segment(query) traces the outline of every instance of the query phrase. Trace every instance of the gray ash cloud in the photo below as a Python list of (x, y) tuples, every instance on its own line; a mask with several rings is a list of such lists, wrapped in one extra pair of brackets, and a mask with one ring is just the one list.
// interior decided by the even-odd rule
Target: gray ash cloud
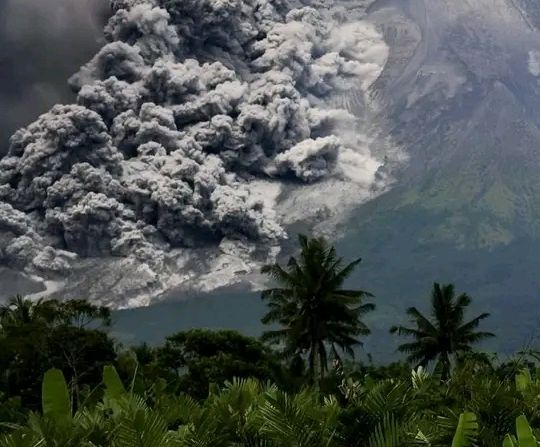
[[(333, 178), (355, 181), (343, 167), (366, 162), (376, 165), (365, 148), (357, 149), (350, 131), (356, 120), (350, 111), (326, 106), (329, 96), (369, 87), (382, 70), (388, 50), (374, 26), (364, 21), (340, 24), (339, 9), (332, 14), (321, 1), (317, 9), (293, 0), (112, 0), (113, 15), (105, 28), (106, 45), (69, 80), (78, 97), (74, 105), (58, 105), (12, 136), (9, 152), (0, 162), (0, 256), (3, 262), (31, 273), (64, 272), (78, 259), (97, 257), (131, 257), (158, 269), (170, 250), (219, 245), (223, 240), (277, 241), (286, 235), (273, 209), (253, 191), (256, 181), (291, 182), (307, 185)], [(369, 187), (372, 171), (362, 181)]]
[(38, 114), (44, 112), (57, 102), (73, 102), (73, 93), (64, 80), (70, 76), (98, 49), (103, 38), (102, 28), (111, 12), (108, 0), (2, 0), (0, 4), (0, 156), (7, 151), (9, 138), (16, 129), (33, 121)]

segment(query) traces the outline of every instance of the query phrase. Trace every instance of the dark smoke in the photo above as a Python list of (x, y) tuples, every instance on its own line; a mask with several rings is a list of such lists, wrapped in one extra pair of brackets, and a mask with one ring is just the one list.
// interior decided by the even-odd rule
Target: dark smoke
[[(202, 247), (234, 253), (240, 245), (263, 251), (278, 244), (286, 234), (281, 215), (275, 209), (279, 188), (285, 184), (311, 185), (326, 181), (357, 185), (355, 193), (364, 194), (372, 188), (379, 163), (363, 140), (356, 110), (342, 109), (343, 97), (354, 92), (361, 99), (384, 67), (388, 49), (375, 27), (361, 17), (354, 19), (336, 12), (332, 0), (314, 2), (291, 0), (112, 0), (113, 14), (105, 28), (105, 44), (69, 81), (77, 96), (73, 104), (56, 106), (13, 135), (7, 155), (0, 162), (0, 262), (31, 274), (63, 276), (93, 259), (125, 260), (124, 264), (108, 270), (135, 273), (139, 285), (156, 287), (170, 271), (178, 275), (187, 253)], [(23, 38), (36, 47), (40, 27), (59, 31), (48, 36), (53, 54), (34, 54), (46, 67), (39, 81), (49, 85), (56, 63), (67, 71), (67, 65), (52, 55), (69, 54), (71, 45), (82, 47), (72, 26), (97, 28), (97, 21), (75, 21), (64, 31), (75, 35), (65, 41), (58, 24), (70, 21), (42, 7), (36, 11), (49, 19)], [(27, 0), (14, 2), (8, 12), (12, 19)], [(11, 39), (29, 24), (7, 28)], [(88, 17), (76, 10), (65, 10), (67, 16)], [(86, 6), (99, 15), (100, 7), (88, 0)], [(59, 4), (67, 8), (74, 5), (66, 0)], [(105, 282), (101, 265), (99, 281)]]
[(103, 27), (110, 10), (107, 0), (1, 0), (0, 5), (0, 156), (7, 151), (8, 139), (15, 130), (27, 124), (56, 103), (73, 102), (74, 96), (66, 81), (102, 44)]

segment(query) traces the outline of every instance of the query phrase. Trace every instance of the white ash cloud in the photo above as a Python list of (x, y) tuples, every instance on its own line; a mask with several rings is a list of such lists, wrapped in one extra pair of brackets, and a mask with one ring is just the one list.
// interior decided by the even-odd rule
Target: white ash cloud
[[(56, 106), (13, 136), (8, 155), (0, 161), (0, 231), (13, 237), (0, 238), (0, 254), (6, 262), (24, 266), (29, 273), (48, 264), (61, 271), (77, 258), (113, 256), (139, 259), (158, 271), (170, 250), (218, 246), (226, 240), (275, 242), (286, 236), (278, 215), (256, 191), (261, 181), (292, 181), (305, 185), (331, 179), (357, 182), (368, 189), (380, 164), (354, 134), (359, 123), (352, 111), (327, 106), (332, 95), (344, 95), (351, 89), (366, 91), (382, 71), (388, 50), (374, 26), (364, 21), (343, 23), (324, 8), (316, 9), (291, 0), (113, 0), (114, 14), (105, 29), (106, 45), (69, 81), (77, 94), (77, 105)], [(351, 172), (351, 166), (364, 167), (365, 173)]]
[(325, 178), (329, 172), (334, 172), (342, 148), (342, 144), (338, 137), (332, 136), (321, 138), (304, 140), (294, 146), (285, 152), (278, 154), (275, 158), (274, 163), (276, 167), (276, 172), (286, 174), (291, 173), (296, 177), (306, 182), (313, 182)]

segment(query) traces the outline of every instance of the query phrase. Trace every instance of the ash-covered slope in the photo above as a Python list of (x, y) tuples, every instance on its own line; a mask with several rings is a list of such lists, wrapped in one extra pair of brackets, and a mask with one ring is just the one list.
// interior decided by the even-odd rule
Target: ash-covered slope
[(373, 323), (381, 332), (374, 337), (377, 341), (411, 304), (426, 306), (431, 281), (447, 281), (472, 294), (479, 309), (493, 313), (489, 323), (501, 336), (496, 342), (501, 350), (515, 351), (533, 335), (540, 314), (538, 269), (540, 242), (540, 73), (537, 56), (540, 48), (539, 10), (536, 2), (523, 0), (379, 0), (370, 9), (370, 19), (379, 24), (390, 48), (388, 64), (373, 88), (382, 105), (382, 116), (390, 124), (392, 137), (409, 153), (409, 160), (399, 174), (396, 188), (361, 208), (342, 247), (352, 255), (359, 252), (366, 259), (361, 282), (379, 297), (380, 310), (387, 316)]
[[(404, 204), (413, 204), (436, 211), (455, 212), (453, 218), (457, 225), (459, 213), (464, 210), (474, 210), (483, 215), (481, 219), (486, 231), (496, 238), (490, 242), (490, 234), (471, 234), (467, 231), (450, 231), (447, 235), (449, 241), (468, 239), (468, 246), (485, 246), (525, 235), (536, 235), (538, 209), (530, 202), (535, 200), (536, 174), (540, 165), (540, 70), (536, 70), (536, 57), (540, 48), (540, 32), (535, 23), (534, 12), (527, 1), (496, 0), (482, 1), (411, 0), (402, 2), (380, 1), (372, 9), (372, 18), (384, 27), (387, 40), (391, 47), (388, 65), (376, 85), (376, 90), (392, 127), (392, 134), (408, 151), (410, 159), (400, 178), (402, 187), (408, 191)], [(474, 219), (473, 226), (481, 223)]]
[(77, 104), (57, 106), (12, 137), (9, 152), (0, 162), (0, 259), (6, 266), (49, 281), (47, 290), (68, 297), (84, 292), (87, 297), (116, 306), (145, 304), (164, 290), (181, 284), (208, 289), (229, 281), (233, 271), (250, 272), (256, 259), (264, 261), (274, 255), (286, 233), (285, 224), (311, 217), (300, 212), (291, 219), (287, 210), (305, 197), (312, 201), (306, 211), (315, 216), (322, 210), (330, 221), (344, 211), (339, 205), (363, 201), (388, 184), (387, 169), (381, 170), (385, 156), (390, 165), (398, 158), (385, 142), (377, 143), (377, 130), (365, 123), (374, 106), (365, 94), (384, 68), (388, 49), (374, 25), (365, 19), (364, 3), (336, 5), (334, 1), (254, 0), (110, 0), (114, 13), (104, 32), (108, 43), (70, 81), (77, 94)]

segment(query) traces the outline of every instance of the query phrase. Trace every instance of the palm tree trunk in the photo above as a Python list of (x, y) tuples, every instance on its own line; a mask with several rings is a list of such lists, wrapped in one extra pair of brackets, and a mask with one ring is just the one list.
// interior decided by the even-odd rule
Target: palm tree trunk
[(441, 375), (441, 379), (444, 380), (448, 380), (450, 377), (451, 367), (449, 355), (447, 352), (443, 352), (440, 357), (440, 361), (442, 366)]
[(318, 379), (317, 378), (318, 370), (317, 366), (318, 358), (317, 346), (315, 333), (316, 329), (315, 315), (310, 315), (309, 322), (310, 351), (309, 352), (309, 369), (310, 376), (309, 378), (312, 385), (317, 386)]
[(321, 382), (324, 379), (326, 370), (327, 370), (327, 356), (326, 349), (324, 343), (325, 342), (319, 341), (318, 344), (319, 365), (320, 369), (320, 378)]
[(309, 372), (310, 378), (309, 376), (310, 381), (315, 388), (319, 389), (320, 377), (320, 370), (321, 372), (320, 363), (320, 359), (318, 349), (318, 345), (316, 341), (312, 340), (310, 348), (309, 359)]
[(310, 383), (314, 383), (314, 375), (315, 365), (314, 354), (315, 356), (313, 349), (311, 348), (309, 352), (308, 361), (308, 365), (309, 379)]

